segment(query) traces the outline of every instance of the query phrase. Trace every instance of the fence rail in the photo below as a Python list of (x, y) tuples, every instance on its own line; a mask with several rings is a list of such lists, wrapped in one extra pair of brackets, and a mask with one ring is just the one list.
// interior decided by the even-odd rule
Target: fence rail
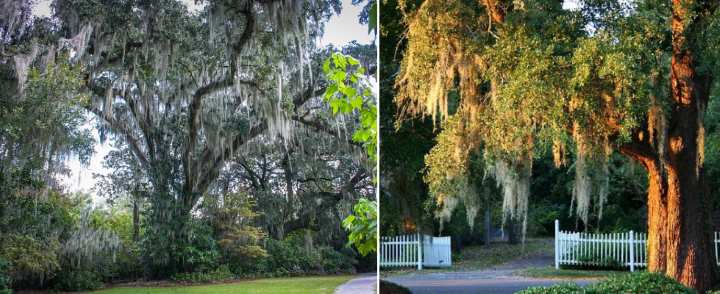
[[(623, 233), (584, 233), (560, 230), (558, 219), (555, 222), (555, 266), (558, 270), (561, 265), (585, 265), (596, 266), (627, 267), (632, 271), (639, 267), (647, 267), (647, 233), (637, 233), (632, 231)], [(716, 263), (720, 266), (720, 257), (717, 255), (720, 250), (720, 232), (714, 232), (714, 246)]]
[(414, 234), (416, 235), (386, 236), (381, 237), (379, 254), (381, 267), (417, 267), (418, 271), (424, 267), (442, 267), (451, 266), (451, 241), (450, 237), (435, 237), (424, 235)]

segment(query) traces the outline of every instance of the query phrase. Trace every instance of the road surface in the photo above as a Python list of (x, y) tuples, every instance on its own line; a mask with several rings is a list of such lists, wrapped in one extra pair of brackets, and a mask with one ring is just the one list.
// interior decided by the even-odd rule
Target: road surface
[(371, 294), (375, 293), (376, 285), (377, 281), (375, 272), (371, 274), (363, 274), (358, 277), (353, 279), (338, 287), (334, 292), (334, 294)]
[(598, 281), (593, 279), (579, 280), (567, 280), (532, 278), (527, 278), (513, 274), (518, 270), (533, 267), (547, 267), (554, 263), (552, 256), (534, 256), (509, 262), (492, 268), (476, 271), (454, 272), (422, 273), (411, 274), (386, 278), (387, 280), (410, 289), (415, 294), (445, 293), (462, 294), (476, 294), (480, 293), (497, 294), (514, 293), (535, 286), (549, 286), (561, 283), (576, 283), (583, 286)]

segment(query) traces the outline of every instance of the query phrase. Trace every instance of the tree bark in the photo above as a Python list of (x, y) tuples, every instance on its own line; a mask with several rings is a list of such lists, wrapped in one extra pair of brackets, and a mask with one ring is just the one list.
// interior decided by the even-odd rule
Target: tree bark
[(710, 221), (710, 198), (701, 185), (701, 179), (703, 172), (702, 154), (704, 146), (702, 118), (709, 98), (710, 76), (698, 72), (692, 44), (693, 34), (702, 24), (702, 19), (696, 17), (709, 1), (673, 0), (671, 25), (672, 31), (672, 53), (670, 73), (671, 112), (667, 140), (667, 163), (665, 169), (667, 176), (667, 265), (666, 274), (687, 286), (703, 292), (713, 287), (717, 274), (713, 256), (712, 235)]
[(133, 216), (132, 214), (133, 220), (132, 218), (133, 224), (132, 222), (133, 228), (133, 233), (132, 238), (135, 243), (139, 240), (139, 223), (140, 219), (139, 214), (139, 196), (137, 191), (136, 191), (133, 196)]
[(659, 160), (648, 160), (646, 166), (648, 173), (648, 193), (647, 197), (648, 217), (647, 221), (648, 229), (648, 241), (647, 245), (648, 267), (648, 271), (665, 273), (667, 264), (666, 260), (667, 238), (667, 193), (665, 177)]

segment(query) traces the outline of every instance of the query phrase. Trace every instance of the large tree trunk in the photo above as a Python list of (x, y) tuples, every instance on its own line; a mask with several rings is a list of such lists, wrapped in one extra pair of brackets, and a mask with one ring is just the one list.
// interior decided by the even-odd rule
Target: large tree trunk
[[(692, 35), (703, 23), (701, 16), (691, 20), (702, 9), (708, 9), (708, 2), (690, 3), (695, 1), (673, 0), (672, 24), (672, 53), (670, 82), (671, 104), (668, 114), (669, 122), (666, 136), (655, 146), (648, 143), (653, 138), (645, 138), (641, 135), (633, 138), (633, 142), (624, 146), (620, 151), (643, 164), (648, 173), (648, 270), (664, 273), (687, 286), (703, 292), (711, 288), (717, 277), (710, 219), (710, 199), (702, 180), (703, 174), (702, 154), (704, 150), (703, 117), (709, 96), (709, 88), (712, 82), (711, 77), (697, 72), (696, 58), (691, 45)], [(686, 11), (689, 7), (698, 11)]]
[(620, 151), (639, 163), (646, 169), (648, 176), (647, 207), (647, 221), (648, 229), (647, 252), (648, 271), (665, 273), (667, 264), (666, 254), (667, 250), (667, 179), (662, 162), (657, 154), (657, 146), (652, 146), (649, 142), (655, 139), (635, 134), (632, 142), (621, 146)]
[(648, 193), (647, 197), (648, 217), (647, 221), (648, 227), (647, 253), (648, 263), (648, 271), (665, 273), (667, 264), (666, 259), (667, 239), (667, 198), (666, 179), (659, 160), (656, 159), (646, 160), (645, 166), (648, 172)]
[(667, 265), (666, 274), (687, 286), (703, 292), (711, 288), (716, 279), (716, 268), (713, 257), (714, 251), (711, 246), (710, 205), (709, 196), (701, 186), (701, 178), (703, 171), (702, 154), (704, 146), (702, 118), (709, 97), (710, 77), (696, 71), (696, 57), (691, 44), (694, 32), (702, 23), (701, 18), (693, 16), (705, 7), (707, 2), (687, 0), (673, 0), (672, 19), (672, 54), (670, 84), (672, 103), (668, 130), (666, 171), (667, 177)]

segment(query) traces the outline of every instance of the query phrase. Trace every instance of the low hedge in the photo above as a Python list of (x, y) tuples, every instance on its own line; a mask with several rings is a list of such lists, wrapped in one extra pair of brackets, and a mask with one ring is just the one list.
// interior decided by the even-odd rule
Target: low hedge
[(584, 288), (574, 284), (561, 284), (550, 287), (533, 287), (518, 293), (526, 294), (573, 294), (577, 293), (590, 294), (617, 293), (650, 294), (663, 293), (692, 294), (696, 294), (697, 292), (662, 274), (656, 273), (641, 272), (627, 275), (622, 275), (612, 276), (606, 280)]
[(381, 279), (380, 280), (380, 294), (412, 294), (412, 292), (408, 289), (404, 287), (394, 283)]

